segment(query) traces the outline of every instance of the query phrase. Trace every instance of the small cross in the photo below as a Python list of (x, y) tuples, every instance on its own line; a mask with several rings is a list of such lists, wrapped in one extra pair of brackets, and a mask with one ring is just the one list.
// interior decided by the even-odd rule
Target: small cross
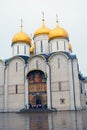
[(44, 12), (42, 12), (42, 17), (44, 21)]
[(21, 17), (21, 29), (23, 26), (23, 19)]
[(56, 13), (56, 20), (58, 23), (58, 15)]

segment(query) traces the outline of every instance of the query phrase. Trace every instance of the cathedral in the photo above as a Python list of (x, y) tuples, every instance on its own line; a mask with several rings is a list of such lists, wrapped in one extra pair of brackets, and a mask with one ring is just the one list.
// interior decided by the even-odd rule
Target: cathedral
[(58, 19), (56, 20), (56, 24), (54, 28), (53, 29), (47, 28), (45, 22), (44, 17), (44, 15), (42, 19), (42, 23), (41, 27), (36, 30), (33, 35), (33, 39), (31, 39), (29, 35), (23, 31), (23, 28), (21, 23), (20, 31), (13, 36), (11, 45), (12, 51), (12, 57), (4, 60), (0, 60), (0, 112), (13, 112), (20, 111), (21, 109), (26, 107), (27, 109), (38, 108), (43, 108), (54, 109), (54, 108), (59, 111), (64, 110), (81, 110), (85, 108), (86, 107), (86, 103), (84, 93), (85, 80), (83, 76), (80, 74), (79, 69), (78, 60), (76, 56), (72, 52), (72, 47), (69, 39), (69, 35), (67, 31), (63, 28), (59, 26)]

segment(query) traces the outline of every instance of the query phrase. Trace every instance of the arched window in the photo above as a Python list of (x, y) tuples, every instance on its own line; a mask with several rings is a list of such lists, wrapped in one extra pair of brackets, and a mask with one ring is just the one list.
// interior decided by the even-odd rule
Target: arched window
[(36, 60), (36, 67), (38, 70), (38, 60)]
[(26, 46), (24, 46), (24, 54), (26, 54)]
[(57, 48), (58, 51), (59, 49), (58, 41), (56, 42)]
[(41, 40), (41, 52), (43, 52), (43, 44)]
[(18, 62), (16, 62), (16, 72), (18, 72)]
[(17, 46), (17, 54), (19, 54), (19, 46)]
[(66, 45), (64, 40), (64, 50), (66, 50)]
[(15, 88), (15, 92), (17, 95), (18, 91), (18, 85), (16, 85)]
[(60, 67), (60, 58), (58, 58), (58, 70)]

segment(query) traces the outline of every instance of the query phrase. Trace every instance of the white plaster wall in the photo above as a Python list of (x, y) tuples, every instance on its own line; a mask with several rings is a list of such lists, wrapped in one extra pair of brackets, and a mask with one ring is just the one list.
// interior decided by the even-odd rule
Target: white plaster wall
[(84, 81), (80, 81), (80, 84), (82, 84), (82, 94), (80, 91), (81, 104), (81, 105), (83, 109), (86, 108), (87, 95), (86, 97), (85, 92), (86, 92), (85, 89), (85, 85)]
[(80, 84), (78, 74), (78, 61), (79, 60), (75, 59), (73, 61), (73, 68), (74, 82), (75, 94), (76, 106), (77, 110), (82, 109), (81, 104), (80, 91)]
[[(68, 45), (68, 40), (66, 39), (54, 39), (49, 42), (50, 48), (50, 53), (53, 52), (60, 51), (64, 51), (69, 52)], [(66, 51), (64, 48), (64, 43), (65, 41), (65, 45)], [(58, 50), (57, 47), (57, 41), (58, 43)]]
[(24, 94), (12, 94), (14, 95), (9, 95), (8, 100), (8, 111), (18, 111), (22, 108), (24, 108)]
[(74, 86), (73, 82), (74, 84), (73, 79), (73, 72), (72, 61), (73, 60), (69, 59), (69, 80), (70, 92), (70, 96), (71, 108), (69, 109), (74, 110), (75, 110), (74, 96)]
[[(62, 53), (61, 53), (54, 55), (49, 62), (50, 62), (51, 70), (51, 74), (52, 80), (51, 78), (52, 82), (61, 81), (69, 81), (69, 70), (68, 66), (69, 68), (68, 64), (68, 60), (66, 56)], [(60, 68), (58, 68), (58, 59), (60, 59)]]
[(0, 85), (4, 85), (4, 62), (2, 61), (0, 61)]
[[(17, 57), (15, 58), (14, 58), (9, 62), (8, 67), (8, 91), (7, 89), (8, 95), (7, 106), (7, 110), (10, 111), (15, 111), (20, 109), (23, 108), (25, 103), (24, 102), (24, 63), (23, 59)], [(18, 87), (18, 92), (16, 95), (16, 90), (15, 86), (17, 85)], [(16, 70), (16, 62), (18, 65), (18, 69), (16, 73)]]
[[(36, 36), (34, 39), (34, 41), (36, 49), (36, 54), (47, 53), (49, 53), (49, 48), (48, 39), (48, 35), (38, 35), (40, 36)], [(42, 40), (43, 48), (43, 52), (41, 52), (41, 42)]]
[[(58, 111), (59, 109), (59, 111), (62, 110), (70, 110), (70, 92), (68, 91), (59, 91), (61, 92), (57, 91), (59, 92), (52, 92), (52, 102), (53, 100), (52, 105), (55, 109), (56, 107)], [(65, 99), (65, 101), (64, 102), (66, 103), (61, 103), (60, 100), (61, 99)]]
[[(50, 57), (50, 61), (49, 61), (51, 68), (51, 81), (52, 97), (52, 107), (54, 107), (58, 109), (59, 110), (69, 110), (70, 108), (70, 104), (71, 106), (70, 101), (70, 93), (69, 78), (69, 62), (67, 56), (63, 55), (65, 54), (60, 53), (55, 55), (51, 58)], [(62, 98), (65, 99), (65, 103), (63, 104), (60, 103), (60, 99)], [(58, 68), (58, 57), (60, 60), (60, 68)], [(59, 82), (61, 82), (61, 91), (59, 91)]]
[(87, 81), (85, 82), (84, 83), (84, 89), (85, 97), (84, 95), (85, 99), (85, 105), (87, 109)]
[[(23, 59), (19, 58), (15, 58), (13, 59), (9, 62), (8, 69), (8, 85), (19, 84), (24, 84), (24, 63)], [(18, 70), (16, 73), (16, 62), (18, 65)]]
[(4, 65), (3, 61), (0, 60), (0, 110), (1, 112), (4, 108)]
[[(12, 45), (12, 56), (20, 55), (29, 56), (30, 54), (30, 45), (29, 45), (25, 43), (16, 43)], [(17, 54), (17, 46), (19, 46), (19, 54)], [(26, 55), (24, 52), (24, 46), (26, 46)]]
[[(37, 69), (44, 71), (42, 72), (46, 72), (46, 64), (45, 59), (44, 59), (40, 56), (36, 55), (38, 56), (34, 56), (29, 60), (28, 65), (28, 70), (29, 72), (33, 70), (37, 70), (35, 69), (39, 70)], [(36, 68), (36, 61), (38, 61), (38, 68)]]

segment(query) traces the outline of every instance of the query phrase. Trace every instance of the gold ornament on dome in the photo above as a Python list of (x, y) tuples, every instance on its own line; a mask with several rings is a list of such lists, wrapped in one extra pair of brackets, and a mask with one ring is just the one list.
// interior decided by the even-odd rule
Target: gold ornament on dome
[(50, 31), (49, 36), (49, 40), (56, 38), (62, 38), (60, 37), (65, 38), (69, 40), (69, 38), (68, 34), (66, 30), (60, 27), (59, 28), (58, 21), (58, 16), (56, 15), (57, 20), (56, 21), (56, 27), (52, 30)]
[(38, 35), (45, 34), (49, 34), (50, 30), (50, 29), (45, 26), (44, 19), (44, 14), (43, 12), (42, 24), (41, 28), (37, 29), (34, 34), (34, 37)]

